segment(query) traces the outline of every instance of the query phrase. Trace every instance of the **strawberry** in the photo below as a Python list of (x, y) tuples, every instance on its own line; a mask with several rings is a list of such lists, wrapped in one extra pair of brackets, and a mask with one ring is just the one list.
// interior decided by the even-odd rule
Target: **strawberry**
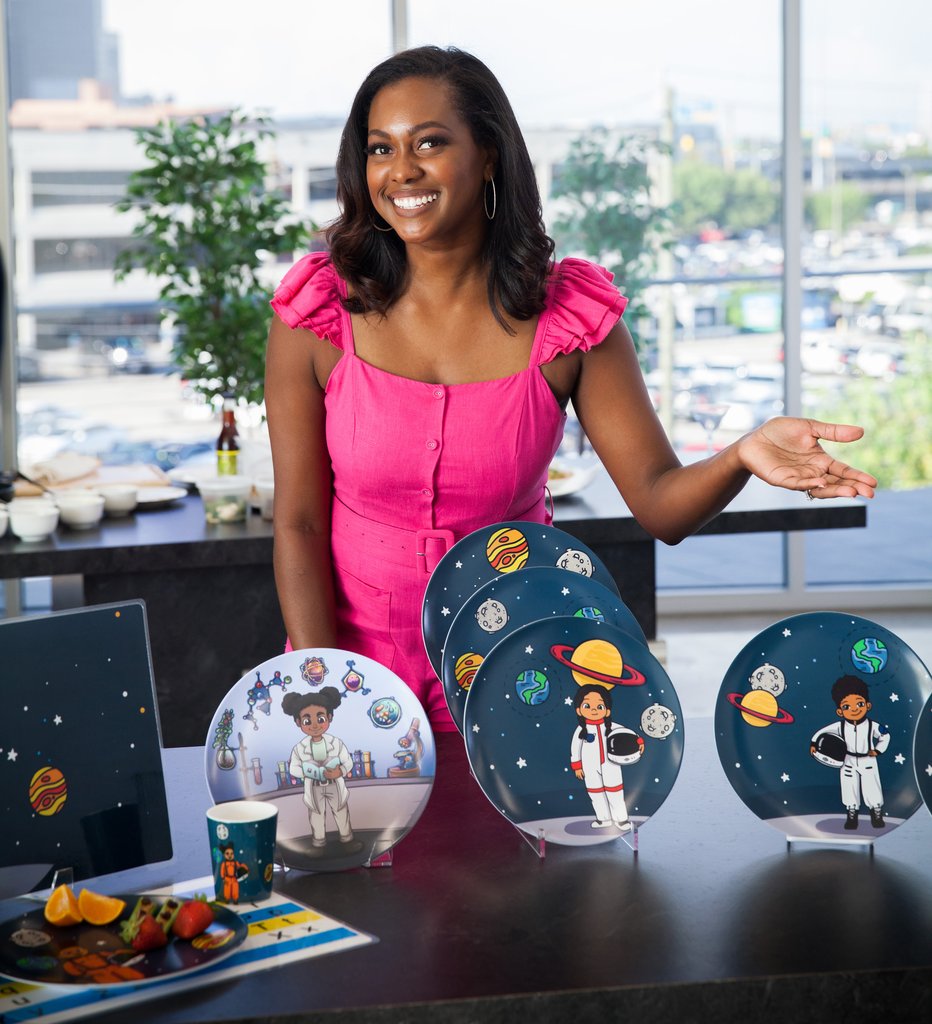
[(186, 901), (180, 908), (174, 920), (172, 927), (172, 932), (176, 937), (186, 940), (191, 939), (205, 931), (214, 920), (214, 913), (211, 907), (202, 896)]
[(152, 916), (147, 914), (142, 917), (136, 934), (131, 943), (133, 949), (139, 952), (146, 952), (166, 946), (168, 942), (168, 937), (164, 929)]

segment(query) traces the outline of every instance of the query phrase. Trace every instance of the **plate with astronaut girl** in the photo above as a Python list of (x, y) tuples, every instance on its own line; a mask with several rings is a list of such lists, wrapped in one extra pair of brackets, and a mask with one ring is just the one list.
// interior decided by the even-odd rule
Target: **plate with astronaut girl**
[(927, 699), (918, 721), (914, 739), (913, 758), (917, 783), (922, 798), (928, 810), (932, 814), (932, 694)]
[(210, 794), (216, 803), (237, 799), (271, 801), (278, 809), (276, 850), (286, 865), (303, 870), (330, 871), (360, 866), (387, 852), (412, 829), (428, 801), (436, 771), (436, 748), (426, 712), (410, 688), (388, 668), (367, 657), (343, 649), (317, 648), (285, 652), (249, 670), (228, 692), (212, 717), (205, 746), (205, 771)]
[(427, 656), (438, 678), (442, 678), (442, 650), (446, 636), (453, 619), (468, 597), (485, 584), (506, 574), (533, 567), (554, 567), (595, 579), (618, 595), (618, 587), (610, 573), (595, 553), (575, 537), (553, 526), (522, 521), (498, 523), (476, 530), (460, 540), (442, 558), (429, 577), (422, 606), (422, 632)]
[(612, 841), (642, 826), (663, 804), (677, 776), (682, 758), (684, 734), (681, 708), (672, 682), (646, 646), (612, 623), (572, 615), (534, 621), (514, 631), (494, 647), (477, 672), (467, 696), (464, 715), (464, 736), (472, 773), (490, 801), (509, 820), (528, 835), (562, 845), (588, 845)]
[(462, 732), (466, 695), (480, 664), (499, 641), (516, 629), (535, 620), (567, 615), (612, 622), (646, 645), (642, 629), (634, 616), (618, 595), (593, 578), (552, 567), (541, 567), (521, 570), (503, 575), (485, 584), (469, 596), (453, 619), (443, 647), (441, 680), (448, 708), (456, 726)]
[(870, 842), (893, 831), (915, 812), (921, 801), (913, 764), (913, 741), (919, 716), (932, 688), (929, 672), (914, 652), (887, 628), (856, 615), (814, 611), (778, 621), (753, 638), (732, 662), (722, 684), (715, 707), (715, 736), (720, 761), (733, 789), (753, 813), (789, 837), (826, 842)]

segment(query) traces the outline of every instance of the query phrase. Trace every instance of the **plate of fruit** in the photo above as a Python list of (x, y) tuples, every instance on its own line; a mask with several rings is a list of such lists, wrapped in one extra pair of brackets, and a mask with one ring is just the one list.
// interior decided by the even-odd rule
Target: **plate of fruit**
[(86, 888), (76, 895), (69, 885), (55, 888), (45, 904), (0, 923), (0, 974), (17, 980), (53, 985), (90, 986), (141, 985), (199, 970), (229, 956), (247, 938), (247, 924), (229, 908), (200, 897), (190, 898), (138, 895), (103, 895)]

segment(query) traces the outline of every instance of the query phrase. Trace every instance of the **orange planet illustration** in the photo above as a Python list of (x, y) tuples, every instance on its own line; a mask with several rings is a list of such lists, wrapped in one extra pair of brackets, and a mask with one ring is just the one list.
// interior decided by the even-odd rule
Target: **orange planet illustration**
[(503, 528), (494, 532), (490, 537), (487, 544), (486, 552), (488, 560), (492, 568), (499, 572), (504, 573), (515, 571), (525, 566), (529, 557), (529, 547), (526, 537), (519, 530), (512, 528)]
[(574, 679), (581, 686), (591, 682), (596, 682), (609, 688), (616, 685), (642, 685), (646, 681), (644, 675), (630, 666), (625, 665), (621, 652), (610, 642), (600, 639), (590, 639), (579, 644), (575, 649), (567, 645), (554, 645), (551, 649), (551, 654), (562, 664), (570, 668)]
[(37, 813), (43, 816), (50, 816), (60, 812), (67, 798), (67, 783), (63, 774), (58, 768), (48, 766), (37, 771), (30, 780), (29, 795), (30, 804)]
[(769, 690), (752, 689), (743, 695), (739, 693), (728, 693), (727, 700), (740, 711), (742, 717), (747, 724), (756, 727), (766, 727), (772, 724), (788, 724), (794, 721), (793, 715), (779, 707), (777, 699)]
[(464, 690), (468, 690), (472, 683), (479, 667), (482, 663), (484, 659), (481, 655), (471, 652), (467, 652), (459, 657), (455, 662), (454, 673), (457, 684)]

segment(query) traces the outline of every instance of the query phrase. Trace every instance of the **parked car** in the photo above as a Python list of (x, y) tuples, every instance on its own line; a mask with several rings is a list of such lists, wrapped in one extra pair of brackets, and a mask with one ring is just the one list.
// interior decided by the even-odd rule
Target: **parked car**
[(858, 371), (867, 376), (890, 382), (904, 370), (904, 353), (902, 347), (894, 342), (886, 342), (879, 340), (866, 342), (856, 351), (855, 364)]
[(801, 347), (801, 360), (802, 368), (805, 372), (815, 374), (844, 374), (853, 372), (857, 349), (852, 344), (833, 334), (815, 334), (803, 337)]

